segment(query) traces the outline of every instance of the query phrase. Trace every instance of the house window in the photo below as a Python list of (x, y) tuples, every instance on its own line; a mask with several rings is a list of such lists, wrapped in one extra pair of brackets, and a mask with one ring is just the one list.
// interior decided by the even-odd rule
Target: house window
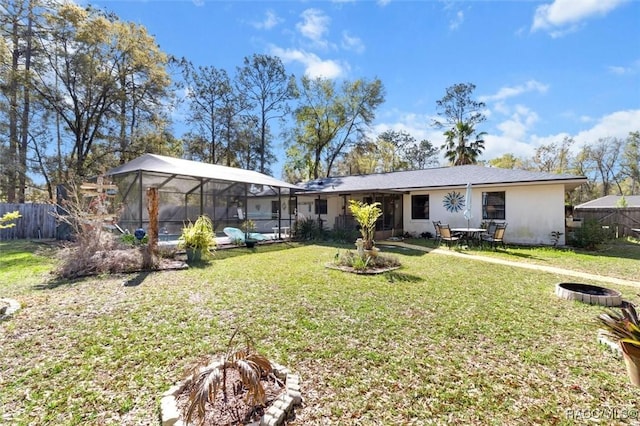
[(271, 204), (271, 215), (272, 219), (277, 219), (278, 217), (279, 208), (280, 204), (279, 201), (275, 200), (274, 202), (272, 199)]
[(506, 199), (504, 190), (501, 192), (483, 192), (482, 201), (482, 215), (483, 219), (490, 219), (505, 220), (505, 199)]
[(429, 219), (429, 195), (413, 195), (411, 198), (411, 203), (412, 219)]
[(325, 199), (316, 199), (315, 202), (315, 214), (327, 214), (327, 200)]

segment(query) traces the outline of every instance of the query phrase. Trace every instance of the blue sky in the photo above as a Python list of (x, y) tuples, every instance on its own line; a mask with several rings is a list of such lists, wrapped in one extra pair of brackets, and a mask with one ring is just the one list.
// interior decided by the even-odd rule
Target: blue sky
[[(457, 83), (476, 84), (475, 98), (487, 102), (486, 121), (477, 128), (488, 133), (483, 159), (490, 159), (508, 153), (530, 158), (536, 146), (561, 141), (566, 135), (575, 138), (578, 146), (605, 137), (626, 137), (630, 131), (640, 130), (640, 2), (631, 0), (459, 1), (412, 1), (390, 0), (368, 1), (149, 1), (93, 1), (92, 5), (113, 11), (122, 19), (144, 25), (166, 53), (186, 58), (198, 65), (211, 65), (233, 73), (244, 57), (257, 53), (276, 55), (282, 59), (289, 73), (351, 80), (381, 78), (386, 90), (386, 102), (378, 109), (374, 129), (376, 133), (389, 129), (406, 130), (418, 140), (426, 138), (439, 147), (443, 140), (442, 133), (428, 126), (436, 112), (436, 101), (444, 96), (446, 88)], [(281, 163), (273, 171), (279, 177)], [(181, 124), (176, 122), (174, 128), (180, 133)]]

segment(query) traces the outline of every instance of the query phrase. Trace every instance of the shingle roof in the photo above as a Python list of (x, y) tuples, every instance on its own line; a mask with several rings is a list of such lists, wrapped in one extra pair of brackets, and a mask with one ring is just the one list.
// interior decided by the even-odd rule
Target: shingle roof
[(153, 154), (145, 154), (125, 164), (107, 171), (107, 175), (117, 175), (141, 171), (153, 172), (171, 175), (186, 176), (232, 182), (238, 182), (299, 190), (302, 190), (298, 186), (279, 180), (267, 175), (254, 171), (181, 159)]
[(528, 183), (538, 183), (547, 182), (552, 183), (563, 182), (571, 189), (587, 182), (587, 178), (582, 176), (499, 168), (474, 165), (464, 165), (429, 169), (353, 176), (335, 177), (324, 178), (302, 184), (307, 190), (321, 193), (371, 191), (373, 190), (404, 191), (422, 189), (431, 189), (443, 187), (465, 186), (469, 183), (480, 186), (485, 185)]
[[(612, 195), (608, 195), (597, 199), (586, 202), (575, 207), (575, 209), (583, 209), (614, 208), (619, 207), (618, 203), (621, 197), (621, 196)], [(640, 195), (633, 195), (629, 196), (624, 196), (628, 208), (640, 208)]]

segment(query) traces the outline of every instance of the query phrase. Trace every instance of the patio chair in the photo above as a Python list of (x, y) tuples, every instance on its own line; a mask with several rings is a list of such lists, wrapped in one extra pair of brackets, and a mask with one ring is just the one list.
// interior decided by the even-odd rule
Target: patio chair
[[(224, 234), (233, 242), (237, 242), (244, 243), (245, 241), (245, 232), (238, 228), (230, 227), (225, 227), (223, 230)], [(264, 234), (258, 233), (253, 232), (248, 234), (248, 238), (259, 241), (263, 241), (268, 239)]]
[(439, 221), (433, 221), (432, 220), (435, 231), (435, 245), (439, 245), (441, 238), (440, 227), (439, 229), (441, 222)]
[(501, 244), (503, 248), (506, 248), (504, 241), (504, 235), (507, 227), (507, 223), (497, 223), (493, 234), (486, 233), (482, 235), (482, 240), (483, 246), (485, 242), (490, 244), (493, 249), (495, 250), (497, 244)]
[(483, 222), (483, 223), (481, 227), (486, 229), (487, 230), (480, 235), (481, 240), (483, 236), (493, 236), (497, 227), (498, 223), (492, 220), (488, 222)]
[(438, 225), (440, 232), (440, 241), (445, 241), (450, 249), (453, 243), (459, 244), (460, 237), (452, 234), (451, 228), (447, 223)]

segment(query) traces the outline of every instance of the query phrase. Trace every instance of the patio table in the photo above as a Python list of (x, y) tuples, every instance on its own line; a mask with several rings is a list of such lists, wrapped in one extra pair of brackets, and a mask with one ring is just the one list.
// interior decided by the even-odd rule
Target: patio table
[(467, 245), (471, 245), (472, 242), (479, 242), (480, 239), (479, 235), (487, 231), (483, 228), (477, 228), (465, 227), (463, 228), (452, 228), (451, 231), (455, 233), (459, 233), (464, 235), (463, 239), (467, 241)]

